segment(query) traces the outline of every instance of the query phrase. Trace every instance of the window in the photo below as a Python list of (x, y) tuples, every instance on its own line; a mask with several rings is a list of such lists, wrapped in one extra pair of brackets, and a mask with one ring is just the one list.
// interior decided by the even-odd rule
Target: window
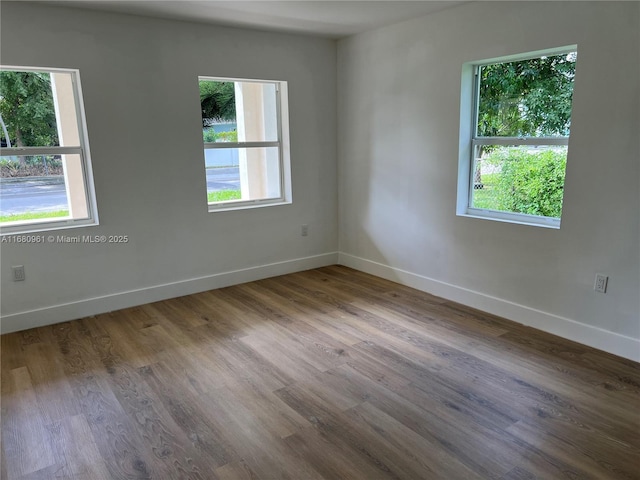
[(230, 79), (199, 77), (199, 84), (202, 118), (207, 195), (209, 211), (291, 203), (286, 82)]
[(0, 136), (2, 140), (0, 152), (0, 230), (1, 234), (45, 230), (93, 224), (97, 224), (97, 220), (78, 70), (11, 67), (2, 66), (0, 70)]
[(577, 53), (576, 46), (517, 57), (467, 64), (463, 70), (463, 87), (462, 91), (460, 173), (458, 189), (458, 214), (556, 228), (560, 227), (571, 118), (571, 110)]

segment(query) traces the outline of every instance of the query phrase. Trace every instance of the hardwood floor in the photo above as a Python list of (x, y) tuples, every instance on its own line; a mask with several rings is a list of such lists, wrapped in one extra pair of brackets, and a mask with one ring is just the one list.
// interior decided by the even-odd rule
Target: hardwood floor
[(2, 446), (1, 479), (16, 479), (172, 479), (412, 479), (640, 479), (640, 365), (344, 267), (333, 266), (179, 298), (60, 324), (2, 336)]

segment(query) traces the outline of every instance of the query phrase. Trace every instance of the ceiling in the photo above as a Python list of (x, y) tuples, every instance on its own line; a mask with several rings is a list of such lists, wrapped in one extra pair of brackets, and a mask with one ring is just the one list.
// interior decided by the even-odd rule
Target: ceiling
[(421, 0), (405, 1), (401, 0), (383, 1), (301, 0), (273, 1), (269, 0), (253, 1), (174, 0), (170, 1), (144, 0), (50, 0), (43, 3), (169, 19), (192, 21), (203, 23), (307, 34), (331, 38), (340, 38), (383, 26), (457, 6), (468, 1), (425, 1)]

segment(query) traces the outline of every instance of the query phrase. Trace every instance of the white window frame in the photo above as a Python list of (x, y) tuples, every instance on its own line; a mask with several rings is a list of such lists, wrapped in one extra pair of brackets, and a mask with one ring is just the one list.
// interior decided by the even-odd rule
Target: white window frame
[(519, 146), (523, 145), (538, 146), (568, 146), (570, 136), (562, 137), (558, 136), (546, 137), (479, 137), (477, 130), (479, 110), (480, 78), (480, 67), (488, 65), (528, 60), (545, 56), (561, 55), (577, 51), (577, 44), (556, 48), (466, 63), (463, 66), (462, 73), (458, 176), (457, 215), (462, 216), (519, 224), (559, 229), (561, 222), (560, 218), (549, 217), (477, 208), (471, 206), (474, 184), (475, 154), (477, 146), (486, 145)]
[(277, 139), (273, 141), (227, 142), (203, 142), (205, 151), (209, 149), (236, 149), (262, 147), (278, 147), (280, 183), (280, 196), (275, 198), (244, 200), (231, 200), (208, 203), (208, 212), (246, 209), (269, 206), (288, 204), (292, 203), (289, 132), (288, 97), (288, 86), (286, 81), (237, 78), (210, 76), (199, 76), (197, 81), (236, 82), (271, 84), (275, 86), (276, 102)]
[(63, 218), (40, 219), (11, 222), (11, 225), (0, 225), (0, 235), (4, 235), (45, 231), (97, 225), (99, 224), (89, 146), (79, 69), (39, 67), (28, 67), (8, 65), (1, 65), (0, 70), (7, 71), (15, 71), (70, 74), (72, 80), (74, 101), (80, 145), (74, 146), (24, 147), (0, 148), (0, 156), (26, 156), (49, 155), (78, 155), (80, 160), (88, 217), (80, 219)]

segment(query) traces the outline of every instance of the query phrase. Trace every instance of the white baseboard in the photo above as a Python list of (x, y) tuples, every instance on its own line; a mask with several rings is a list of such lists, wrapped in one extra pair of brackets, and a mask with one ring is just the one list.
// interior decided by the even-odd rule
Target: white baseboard
[(588, 325), (569, 319), (484, 294), (369, 260), (344, 253), (339, 253), (339, 264), (427, 292), (510, 320), (586, 345), (638, 362), (640, 358), (640, 340)]
[(0, 319), (0, 334), (8, 333), (62, 322), (167, 299), (285, 274), (336, 264), (338, 260), (338, 253), (334, 252), (320, 255), (302, 258), (226, 272), (123, 292), (37, 309), (5, 315)]
[(3, 315), (0, 321), (0, 334), (44, 326), (111, 311), (271, 277), (336, 264), (340, 264), (439, 296), (550, 333), (635, 361), (640, 361), (640, 340), (581, 323), (576, 321), (538, 310), (386, 265), (344, 253), (329, 253), (226, 272), (123, 292), (32, 310)]

